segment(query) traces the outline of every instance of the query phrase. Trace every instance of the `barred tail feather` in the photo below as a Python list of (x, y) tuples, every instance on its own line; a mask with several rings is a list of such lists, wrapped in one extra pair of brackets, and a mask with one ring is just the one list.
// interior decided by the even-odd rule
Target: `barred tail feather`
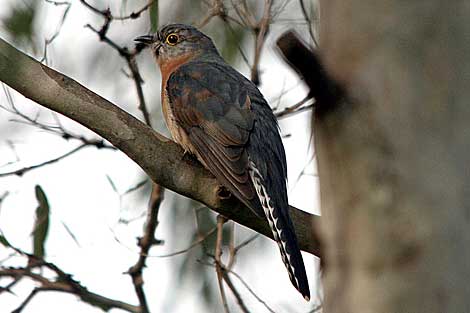
[(287, 212), (284, 215), (281, 208), (274, 206), (265, 186), (263, 178), (253, 162), (250, 160), (250, 176), (270, 227), (274, 238), (278, 245), (281, 254), (282, 260), (287, 270), (290, 279), (295, 288), (300, 292), (308, 302), (310, 299), (310, 293), (303, 260), (298, 246), (296, 236)]

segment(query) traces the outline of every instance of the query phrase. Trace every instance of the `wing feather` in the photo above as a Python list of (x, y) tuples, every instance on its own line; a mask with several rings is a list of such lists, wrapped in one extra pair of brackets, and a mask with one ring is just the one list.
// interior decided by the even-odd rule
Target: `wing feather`
[(189, 63), (182, 66), (170, 76), (166, 87), (171, 109), (176, 122), (186, 133), (196, 155), (208, 169), (226, 188), (259, 216), (265, 217), (249, 174), (249, 168), (248, 155), (246, 149), (255, 120), (250, 108), (250, 99), (238, 81), (208, 63)]

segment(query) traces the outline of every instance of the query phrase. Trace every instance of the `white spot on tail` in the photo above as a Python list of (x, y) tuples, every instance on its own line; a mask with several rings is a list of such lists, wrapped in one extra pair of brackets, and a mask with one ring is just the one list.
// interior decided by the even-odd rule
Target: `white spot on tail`
[(270, 197), (265, 188), (263, 184), (263, 178), (261, 174), (254, 163), (249, 159), (249, 167), (250, 165), (249, 173), (254, 186), (261, 204), (264, 211), (270, 227), (272, 231), (274, 238), (278, 244), (281, 254), (282, 259), (285, 265), (288, 269), (288, 273), (291, 280), (294, 280), (298, 288), (299, 283), (295, 274), (295, 269), (290, 261), (291, 257), (287, 251), (286, 242), (281, 239), (282, 229), (277, 228), (277, 224), (279, 217), (275, 219), (273, 213), (275, 209), (272, 205)]

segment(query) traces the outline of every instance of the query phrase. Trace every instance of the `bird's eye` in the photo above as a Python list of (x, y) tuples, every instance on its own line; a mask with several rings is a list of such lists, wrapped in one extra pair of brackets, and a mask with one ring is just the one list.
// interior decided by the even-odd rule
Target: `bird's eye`
[(166, 43), (170, 44), (171, 45), (175, 45), (177, 44), (179, 40), (179, 36), (175, 34), (171, 34), (166, 37)]

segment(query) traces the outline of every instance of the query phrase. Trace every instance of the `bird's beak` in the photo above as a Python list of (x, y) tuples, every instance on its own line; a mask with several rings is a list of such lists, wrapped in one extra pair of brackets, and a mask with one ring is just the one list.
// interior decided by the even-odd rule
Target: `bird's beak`
[(145, 36), (140, 36), (134, 39), (134, 41), (145, 45), (149, 45), (154, 42), (154, 36), (152, 35), (143, 35)]

